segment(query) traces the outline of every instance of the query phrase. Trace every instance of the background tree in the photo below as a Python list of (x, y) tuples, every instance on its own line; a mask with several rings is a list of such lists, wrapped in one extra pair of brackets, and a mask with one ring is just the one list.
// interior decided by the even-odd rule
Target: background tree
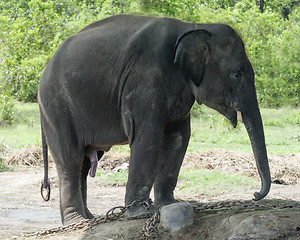
[[(5, 95), (3, 102), (11, 102), (11, 97), (20, 101), (36, 101), (39, 80), (47, 62), (62, 42), (70, 35), (78, 31), (89, 23), (117, 14), (131, 14), (165, 16), (175, 17), (186, 21), (224, 23), (231, 25), (241, 36), (245, 42), (246, 50), (254, 67), (256, 78), (257, 90), (260, 103), (266, 106), (279, 106), (285, 104), (299, 105), (300, 99), (299, 95), (300, 83), (300, 41), (300, 9), (299, 0), (216, 0), (212, 1), (200, 0), (82, 0), (11, 0), (0, 2), (0, 64), (0, 95)], [(0, 108), (11, 105), (3, 103)]]

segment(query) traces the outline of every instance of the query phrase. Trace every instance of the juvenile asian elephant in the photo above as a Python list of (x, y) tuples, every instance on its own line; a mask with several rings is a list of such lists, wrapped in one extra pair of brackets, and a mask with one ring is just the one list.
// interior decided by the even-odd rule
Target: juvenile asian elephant
[[(230, 26), (219, 24), (202, 24), (188, 23), (175, 19), (121, 15), (112, 17), (93, 23), (64, 41), (49, 63), (42, 77), (39, 88), (39, 103), (41, 115), (45, 169), (44, 188), (48, 187), (47, 170), (47, 146), (49, 146), (57, 167), (59, 182), (61, 214), (63, 225), (93, 216), (87, 208), (86, 180), (89, 170), (91, 177), (95, 175), (97, 163), (105, 151), (109, 150), (112, 145), (129, 144), (131, 151), (128, 181), (126, 188), (125, 205), (129, 204), (135, 200), (144, 200), (149, 197), (150, 189), (154, 186), (154, 206), (166, 205), (174, 202), (173, 191), (176, 185), (179, 171), (190, 137), (190, 110), (195, 100), (216, 110), (229, 119), (234, 127), (237, 125), (237, 113), (241, 114), (250, 138), (262, 184), (260, 192), (255, 193), (255, 201), (264, 198), (270, 190), (270, 176), (262, 122), (256, 96), (253, 69), (246, 55), (243, 42)], [(130, 208), (129, 215), (146, 211), (142, 206)]]

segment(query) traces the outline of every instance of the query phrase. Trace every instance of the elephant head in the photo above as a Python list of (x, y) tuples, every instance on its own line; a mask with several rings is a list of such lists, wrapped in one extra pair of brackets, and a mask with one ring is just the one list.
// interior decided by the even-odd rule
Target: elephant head
[(185, 74), (188, 77), (191, 90), (197, 102), (202, 103), (218, 111), (231, 121), (234, 128), (237, 124), (237, 115), (241, 115), (242, 121), (245, 125), (250, 139), (257, 166), (261, 179), (261, 191), (254, 194), (255, 200), (259, 200), (265, 197), (270, 190), (271, 180), (262, 122), (257, 100), (254, 79), (254, 74), (252, 66), (245, 52), (243, 42), (233, 29), (226, 25), (218, 24), (208, 24), (206, 25), (198, 25), (199, 29), (194, 30), (184, 33), (178, 39), (174, 51), (174, 61)]

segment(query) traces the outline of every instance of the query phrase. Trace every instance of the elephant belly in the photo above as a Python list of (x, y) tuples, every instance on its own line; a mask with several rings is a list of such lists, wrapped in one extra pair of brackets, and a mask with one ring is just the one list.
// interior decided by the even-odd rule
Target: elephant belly
[(109, 151), (110, 148), (115, 145), (123, 145), (128, 144), (128, 137), (125, 132), (122, 126), (118, 126), (117, 124), (113, 126), (108, 126), (108, 124), (103, 124), (102, 128), (96, 131), (94, 130), (91, 134), (90, 136), (86, 136), (86, 146), (88, 146), (92, 149), (98, 151)]

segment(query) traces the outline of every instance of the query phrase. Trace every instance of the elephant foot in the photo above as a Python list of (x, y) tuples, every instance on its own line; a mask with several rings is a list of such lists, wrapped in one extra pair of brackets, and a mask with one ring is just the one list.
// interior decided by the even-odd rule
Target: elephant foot
[(89, 219), (93, 219), (94, 217), (94, 216), (87, 208), (86, 211), (85, 210), (87, 218)]
[(64, 226), (69, 225), (74, 223), (78, 223), (83, 220), (86, 219), (86, 218), (81, 215), (77, 213), (71, 213), (67, 214), (67, 215), (63, 217), (62, 221)]
[(154, 213), (156, 209), (152, 204), (149, 204), (149, 205), (148, 209), (141, 205), (139, 206), (133, 206), (127, 209), (125, 213), (125, 217), (128, 218), (146, 218), (151, 217)]

